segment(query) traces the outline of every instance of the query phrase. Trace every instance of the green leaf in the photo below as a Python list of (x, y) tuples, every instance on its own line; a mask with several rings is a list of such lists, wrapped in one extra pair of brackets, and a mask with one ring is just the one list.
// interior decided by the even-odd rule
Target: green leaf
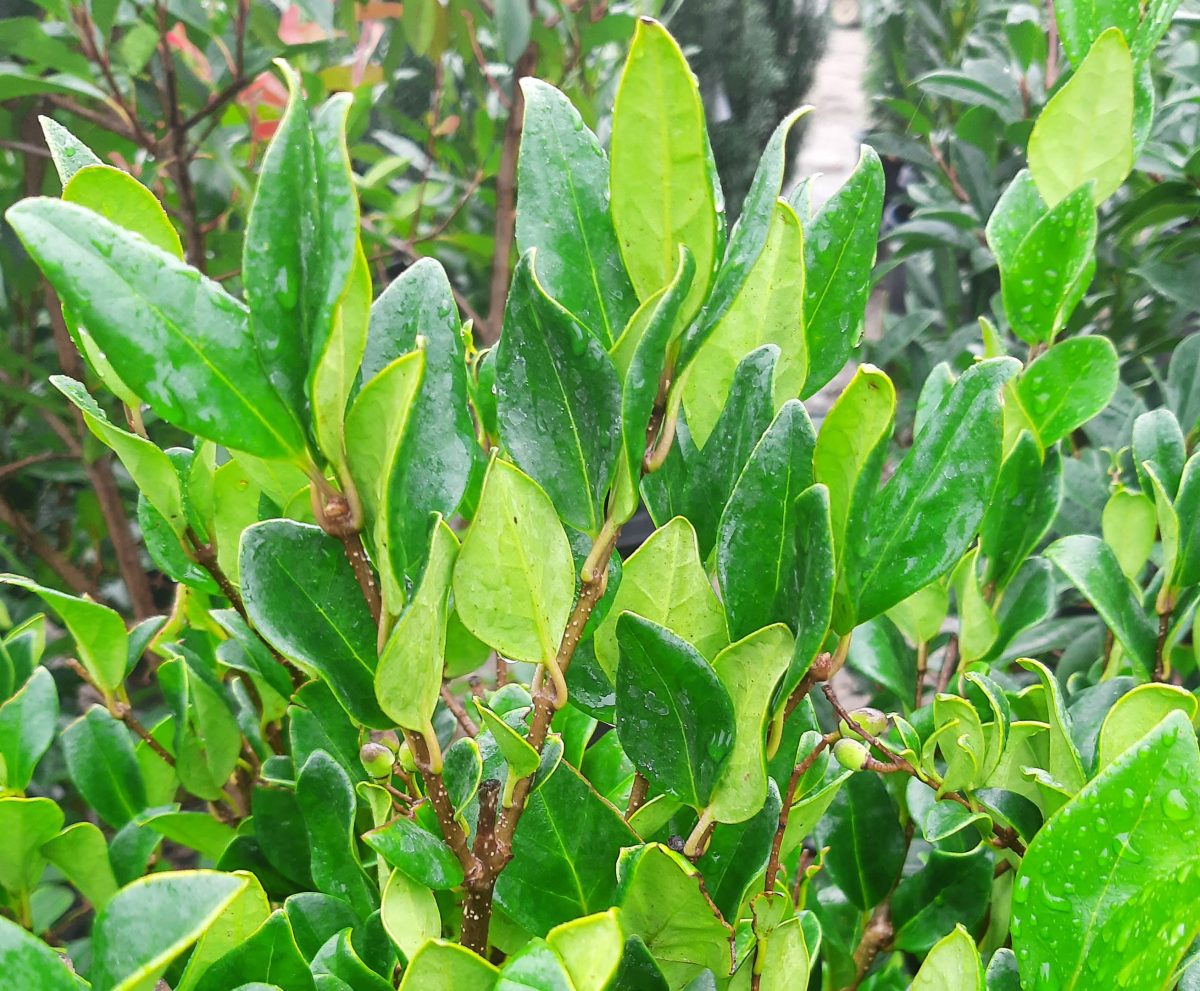
[(725, 825), (715, 830), (704, 854), (696, 863), (705, 880), (705, 888), (723, 918), (737, 918), (744, 900), (765, 867), (778, 826), (781, 807), (779, 788), (772, 779), (768, 779), (765, 800), (752, 818), (734, 826)]
[(670, 991), (670, 986), (644, 942), (639, 936), (630, 936), (625, 943), (625, 949), (620, 968), (613, 982), (612, 991)]
[(1177, 585), (1185, 588), (1200, 583), (1200, 457), (1194, 456), (1185, 463), (1174, 506), (1180, 522), (1180, 532), (1175, 579)]
[(825, 859), (825, 868), (829, 876), (856, 907), (869, 912), (887, 895), (898, 878), (905, 859), (905, 844), (896, 803), (878, 776), (870, 773), (851, 773), (832, 800), (827, 813), (816, 826), (815, 836), (818, 847), (830, 847)]
[(718, 209), (709, 173), (709, 151), (704, 112), (696, 81), (679, 46), (660, 23), (644, 17), (638, 23), (614, 103), (611, 145), (611, 210), (622, 258), (638, 297), (644, 300), (670, 282), (677, 268), (679, 244), (686, 245), (695, 259), (697, 276), (684, 306), (682, 321), (690, 321), (707, 295), (718, 250)]
[(504, 60), (510, 64), (515, 64), (525, 50), (529, 43), (532, 25), (532, 15), (528, 6), (518, 0), (500, 0), (494, 7), (495, 26)]
[(602, 344), (574, 316), (547, 295), (537, 279), (532, 251), (519, 260), (505, 308), (504, 329), (496, 352), (497, 406), (501, 438), (517, 465), (544, 488), (565, 523), (595, 536), (603, 520), (603, 501), (613, 477), (620, 452), (621, 387), (613, 364)]
[(716, 544), (717, 574), (722, 592), (731, 638), (739, 639), (774, 622), (786, 622), (796, 631), (802, 606), (816, 604), (804, 596), (813, 590), (802, 588), (804, 562), (799, 559), (809, 517), (797, 501), (812, 484), (815, 435), (802, 403), (792, 400), (785, 405), (752, 452), (723, 511)]
[(27, 788), (38, 763), (55, 739), (59, 709), (59, 699), (53, 676), (45, 667), (38, 667), (20, 690), (0, 706), (0, 790), (22, 792)]
[(181, 657), (168, 660), (158, 666), (158, 680), (174, 716), (176, 771), (182, 784), (195, 795), (211, 800), (221, 799), (223, 786), (235, 770), (242, 745), (242, 732), (237, 722), (232, 695), (219, 679), (212, 661), (181, 645)]
[(1106, 407), (1115, 393), (1118, 381), (1118, 358), (1113, 344), (1106, 337), (1088, 336), (1068, 339), (1055, 344), (1033, 362), (1016, 380), (1015, 391), (1023, 409), (1035, 428), (1043, 448), (1048, 448), (1090, 420)]
[(610, 909), (606, 912), (583, 917), (563, 924), (550, 931), (546, 938), (548, 947), (562, 960), (576, 991), (605, 991), (620, 965), (625, 939), (617, 910)]
[(284, 907), (299, 949), (305, 958), (311, 961), (329, 939), (345, 929), (355, 926), (359, 921), (350, 905), (345, 900), (314, 892), (304, 892), (287, 898)]
[(507, 658), (535, 663), (553, 663), (572, 607), (575, 586), (574, 565), (568, 541), (546, 492), (511, 463), (494, 459), (485, 479), (479, 506), (460, 550), (453, 577), (453, 588), (458, 614), (468, 630)]
[(287, 915), (283, 910), (277, 910), (251, 935), (238, 945), (232, 948), (205, 970), (196, 987), (196, 991), (223, 991), (238, 981), (255, 980), (292, 991), (314, 991), (314, 984), (307, 962), (300, 952)]
[(974, 941), (966, 929), (959, 925), (936, 944), (928, 954), (911, 986), (911, 991), (985, 991), (985, 977), (982, 962)]
[(1105, 505), (1102, 515), (1102, 532), (1105, 541), (1113, 551), (1123, 572), (1131, 581), (1135, 581), (1148, 561), (1154, 546), (1158, 527), (1154, 500), (1141, 492), (1127, 489), (1122, 485), (1114, 491)]
[(688, 366), (682, 397), (693, 439), (703, 448), (725, 405), (738, 364), (749, 353), (764, 344), (775, 344), (781, 351), (775, 368), (774, 407), (799, 396), (806, 380), (808, 359), (803, 329), (804, 279), (804, 239), (796, 213), (782, 200), (775, 204), (766, 242), (737, 293)]
[(436, 900), (430, 890), (396, 868), (391, 874), (382, 894), (381, 915), (383, 924), (389, 936), (406, 958), (411, 958), (424, 942), (441, 935), (441, 918)]
[(441, 839), (419, 825), (413, 820), (401, 816), (394, 819), (386, 825), (365, 834), (363, 840), (393, 867), (403, 872), (415, 881), (433, 890), (444, 890), (456, 887), (463, 882), (463, 870), (456, 857)]
[(732, 932), (705, 892), (699, 872), (682, 857), (660, 844), (650, 844), (623, 852), (617, 867), (620, 878), (620, 909), (623, 928), (628, 935), (640, 937), (661, 968), (672, 990), (681, 988), (707, 968), (715, 975), (727, 976), (732, 968)]
[(1136, 744), (1173, 711), (1181, 711), (1190, 723), (1195, 721), (1198, 705), (1197, 698), (1186, 690), (1167, 684), (1146, 684), (1137, 686), (1119, 698), (1105, 717), (1100, 729), (1097, 756), (1096, 771), (1101, 771), (1132, 746)]
[(622, 613), (616, 628), (621, 656), (617, 671), (616, 726), (623, 750), (645, 776), (665, 792), (696, 808), (705, 807), (734, 747), (735, 714), (728, 694), (711, 665), (688, 643), (665, 627), (632, 613)]
[(1178, 492), (1187, 454), (1187, 446), (1179, 423), (1169, 410), (1160, 408), (1142, 414), (1134, 421), (1132, 435), (1133, 459), (1140, 480), (1144, 489), (1148, 490), (1152, 488), (1145, 466), (1148, 461), (1153, 465), (1168, 498), (1173, 499)]
[(1064, 51), (1072, 66), (1080, 66), (1097, 39), (1104, 30), (1111, 27), (1119, 28), (1125, 39), (1134, 39), (1141, 18), (1143, 5), (1137, 0), (1064, 0), (1056, 4), (1054, 11)]
[(485, 727), (491, 734), (498, 748), (516, 779), (527, 777), (536, 771), (540, 763), (540, 755), (521, 735), (491, 709), (479, 703), (477, 707)]
[(393, 465), (389, 504), (405, 509), (392, 514), (390, 550), (394, 561), (402, 548), (405, 576), (414, 582), (423, 567), (428, 548), (430, 515), (436, 511), (448, 519), (458, 510), (477, 466), (478, 446), (475, 437), (475, 425), (468, 402), (468, 376), (464, 343), (452, 288), (442, 267), (433, 260), (421, 260), (399, 275), (372, 305), (368, 340), (362, 368), (363, 382), (368, 382), (396, 358), (418, 349), (423, 350), (425, 369), (401, 445)]
[(100, 828), (90, 822), (80, 822), (71, 825), (42, 845), (41, 852), (93, 906), (99, 912), (119, 889), (109, 858), (108, 845)]
[(1117, 27), (1102, 32), (1070, 78), (1050, 99), (1036, 120), (1029, 142), (1028, 155), (1030, 170), (1045, 201), (1052, 207), (1084, 184), (1092, 183), (1091, 198), (1098, 206), (1118, 189), (1133, 167), (1134, 64), (1125, 38)]
[(0, 918), (0, 970), (14, 988), (35, 988), (39, 991), (79, 991), (80, 986), (76, 978), (68, 969), (60, 957), (43, 942), (7, 918)]
[(352, 930), (345, 930), (327, 941), (317, 952), (312, 961), (311, 968), (318, 991), (392, 991), (391, 983), (373, 970), (366, 964), (351, 941)]
[(300, 458), (305, 443), (297, 419), (280, 401), (258, 363), (245, 361), (251, 345), (246, 307), (186, 264), (86, 209), (56, 200), (37, 198), (24, 201), (8, 210), (8, 219), (61, 298), (87, 328), (122, 380), (138, 395), (144, 397), (164, 419), (187, 431), (250, 454), (282, 460)]
[(269, 520), (247, 528), (242, 538), (240, 558), (243, 596), (249, 617), (257, 630), (280, 652), (317, 670), (352, 717), (365, 725), (377, 728), (390, 728), (393, 724), (380, 710), (375, 698), (376, 632), (371, 616), (340, 543), (316, 527), (287, 520)]
[[(175, 991), (193, 991), (201, 976), (216, 962), (249, 939), (270, 916), (271, 907), (257, 875), (246, 874), (247, 885), (224, 907), (221, 913), (200, 937), (188, 960), (182, 975), (175, 983)], [(204, 813), (193, 813), (208, 818)]]
[(849, 573), (856, 590), (859, 623), (881, 613), (947, 572), (969, 546), (984, 515), (1000, 467), (1002, 435), (1001, 385), (1020, 367), (1013, 358), (987, 359), (971, 367), (957, 382), (886, 485), (873, 499), (869, 511), (869, 532), (861, 553), (867, 559)]
[(1063, 494), (1063, 472), (1061, 456), (1056, 449), (1044, 452), (1029, 431), (1023, 431), (1002, 464), (995, 488), (980, 526), (980, 550), (986, 560), (982, 580), (1002, 590), (1006, 588), (1030, 553), (1039, 545), (1056, 516)]
[(620, 811), (603, 798), (569, 765), (562, 761), (541, 786), (531, 794), (513, 843), (513, 858), (496, 883), (496, 904), (514, 921), (527, 931), (542, 936), (554, 927), (586, 915), (606, 910), (616, 902), (616, 878), (612, 869), (622, 849), (638, 843), (638, 837), (625, 822)]
[(723, 823), (740, 823), (752, 818), (763, 806), (767, 798), (768, 784), (765, 750), (765, 740), (768, 714), (775, 687), (787, 670), (793, 654), (794, 638), (787, 625), (777, 624), (759, 630), (724, 649), (713, 663), (713, 667), (732, 704), (735, 728), (733, 748), (718, 778), (707, 808), (716, 821)]
[(1153, 623), (1143, 610), (1133, 587), (1122, 572), (1115, 554), (1101, 539), (1090, 535), (1075, 535), (1061, 538), (1046, 548), (1045, 555), (1089, 601), (1130, 657), (1148, 673), (1154, 670), (1156, 634)]
[(101, 160), (81, 141), (65, 127), (52, 119), (44, 116), (39, 116), (38, 120), (60, 180), (64, 186), (77, 171), (87, 166), (102, 164)]
[(375, 691), (380, 707), (400, 726), (423, 734), (429, 726), (440, 696), (445, 652), (448, 602), (454, 563), (459, 550), (457, 539), (446, 523), (439, 518), (434, 525), (428, 561), (418, 591), (393, 629), (383, 650), (375, 676)]
[(506, 961), (500, 972), (495, 991), (574, 991), (573, 983), (560, 958), (540, 939), (533, 939)]
[(881, 161), (872, 149), (863, 145), (857, 166), (840, 189), (830, 198), (805, 229), (805, 285), (804, 322), (808, 356), (808, 372), (801, 396), (815, 395), (845, 365), (862, 334), (884, 198), (884, 177)]
[(61, 745), (72, 780), (89, 805), (107, 823), (115, 828), (123, 826), (146, 807), (145, 789), (128, 731), (101, 706), (93, 705), (85, 714), (66, 727), (61, 734)]
[(93, 942), (94, 963), (91, 975), (94, 991), (135, 991), (152, 986), (168, 966), (203, 935), (250, 883), (249, 876), (197, 870), (158, 873), (135, 881), (116, 894), (96, 919)]
[(1004, 190), (992, 211), (986, 225), (986, 241), (997, 260), (1002, 273), (1013, 269), (1018, 256), (1020, 245), (1033, 228), (1049, 211), (1039, 192), (1029, 169), (1022, 169)]
[(606, 348), (613, 344), (638, 304), (623, 264), (609, 209), (609, 168), (599, 142), (565, 94), (543, 81), (528, 77), (520, 81), (525, 104), (517, 177), (520, 199), (516, 222), (516, 241), (521, 255), (536, 247), (538, 274), (549, 295), (578, 318)]
[[(943, 852), (935, 848), (929, 853), (927, 862), (917, 871), (902, 880), (893, 894), (891, 902), (894, 931), (893, 945), (896, 949), (919, 954), (928, 953), (949, 926), (960, 923), (972, 928), (981, 920), (988, 907), (992, 886), (993, 860), (982, 848), (966, 856)], [(961, 806), (954, 804), (955, 809), (965, 813)]]
[[(1200, 874), (1197, 859), (1200, 760), (1194, 731), (1183, 713), (1174, 713), (1102, 771), (1037, 834), (1019, 868), (1014, 892), (1013, 941), (1024, 985), (1045, 981), (1062, 991), (1130, 982), (1145, 989), (1164, 987), (1200, 927)], [(1073, 863), (1070, 892), (1064, 891), (1061, 864)]]
[[(1084, 785), (1086, 778), (1078, 751), (1070, 734), (1070, 724), (1058, 683), (1045, 665), (1033, 659), (1022, 658), (1017, 661), (1023, 668), (1036, 674), (1041, 684), (1045, 710), (1044, 720), (1048, 725), (1048, 759), (1046, 769), (1055, 781), (1073, 795)], [(1044, 715), (1038, 712), (1039, 719)]]
[(440, 940), (429, 940), (419, 948), (405, 969), (399, 991), (493, 991), (498, 971), (495, 967), (468, 949), (457, 944)]
[(128, 637), (123, 620), (117, 612), (88, 598), (77, 598), (40, 585), (20, 575), (0, 574), (0, 583), (16, 586), (35, 593), (56, 612), (74, 639), (79, 660), (101, 689), (110, 692), (122, 683), (128, 661)]
[(297, 777), (297, 798), (308, 834), (311, 853), (311, 873), (318, 890), (349, 902), (361, 918), (365, 918), (377, 908), (377, 898), (357, 857), (355, 821), (356, 799), (352, 784), (346, 773), (331, 756), (323, 751), (317, 751), (306, 760)]
[(7, 890), (16, 904), (21, 904), (38, 882), (45, 867), (45, 861), (40, 848), (63, 828), (63, 810), (51, 799), (42, 797), (28, 798), (9, 796), (0, 799), (0, 832), (5, 838), (0, 850), (0, 889)]

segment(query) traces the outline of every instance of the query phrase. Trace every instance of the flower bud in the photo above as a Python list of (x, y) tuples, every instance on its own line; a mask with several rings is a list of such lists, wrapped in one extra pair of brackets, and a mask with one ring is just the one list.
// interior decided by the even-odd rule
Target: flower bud
[(370, 736), (370, 742), (384, 746), (394, 754), (398, 753), (401, 746), (401, 742), (397, 733), (393, 730), (385, 731), (371, 731)]
[(841, 719), (839, 728), (844, 737), (852, 739), (861, 739), (861, 731), (874, 737), (882, 734), (888, 728), (888, 716), (878, 709), (871, 707), (860, 707), (850, 712), (851, 723)]
[(363, 745), (360, 750), (360, 760), (364, 768), (372, 778), (383, 778), (390, 775), (396, 756), (385, 746), (378, 743), (370, 742)]
[(416, 771), (416, 765), (414, 757), (407, 743), (403, 742), (396, 753), (396, 760), (402, 770), (408, 773), (412, 773)]
[(865, 765), (869, 756), (869, 752), (866, 746), (856, 740), (843, 738), (837, 741), (833, 747), (834, 756), (843, 767), (852, 771), (860, 771)]

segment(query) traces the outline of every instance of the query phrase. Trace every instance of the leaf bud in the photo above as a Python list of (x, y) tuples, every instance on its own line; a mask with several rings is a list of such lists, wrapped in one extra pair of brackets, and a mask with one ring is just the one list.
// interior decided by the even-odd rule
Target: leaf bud
[(368, 742), (361, 747), (359, 755), (363, 768), (374, 778), (383, 778), (390, 775), (395, 760), (395, 756), (392, 751), (380, 743)]
[(843, 719), (840, 723), (839, 728), (843, 736), (852, 739), (862, 739), (861, 733), (864, 732), (872, 736), (877, 736), (883, 733), (888, 728), (888, 716), (878, 709), (871, 707), (861, 707), (849, 712), (851, 723)]
[(833, 747), (834, 756), (842, 766), (848, 770), (855, 771), (862, 770), (869, 757), (869, 752), (866, 746), (856, 740), (844, 738), (837, 741)]

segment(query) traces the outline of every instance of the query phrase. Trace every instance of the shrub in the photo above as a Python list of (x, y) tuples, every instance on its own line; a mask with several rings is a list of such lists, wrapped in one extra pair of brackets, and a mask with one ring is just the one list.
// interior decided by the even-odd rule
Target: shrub
[[(696, 83), (666, 30), (641, 22), (617, 94), (609, 158), (560, 92), (531, 79), (519, 164), (518, 262), (496, 350), (476, 353), (437, 263), (413, 265), (375, 299), (361, 249), (342, 129), (345, 100), (308, 108), (292, 75), (290, 107), (263, 163), (244, 248), (244, 303), (188, 266), (145, 187), (105, 165), (64, 170), (65, 198), (24, 200), (7, 217), (64, 302), (65, 318), (98, 377), (134, 414), (127, 432), (74, 380), (54, 380), (137, 482), (147, 546), (179, 586), (173, 613), (132, 628), (105, 606), (8, 576), (43, 599), (74, 639), (73, 669), (97, 702), (57, 734), (60, 679), (40, 663), (46, 621), (32, 618), (4, 638), (0, 821), (11, 840), (0, 860), (5, 972), (49, 991), (77, 984), (50, 946), (63, 944), (96, 989), (175, 988), (633, 989), (846, 987), (971, 989), (996, 988), (1169, 987), (1199, 929), (1197, 698), (1171, 681), (1196, 675), (1186, 641), (1196, 600), (1197, 460), (1169, 411), (1138, 420), (1133, 451), (1142, 492), (1122, 495), (1111, 540), (1069, 535), (1037, 554), (1062, 499), (1063, 439), (1102, 409), (1115, 389), (1115, 351), (1102, 337), (1056, 339), (1090, 269), (1093, 174), (1062, 191), (1023, 175), (992, 222), (1012, 325), (1034, 348), (1022, 363), (985, 324), (986, 355), (960, 374), (938, 373), (923, 387), (913, 445), (893, 458), (896, 389), (878, 368), (861, 366), (816, 431), (800, 401), (825, 385), (851, 355), (862, 319), (883, 193), (873, 153), (822, 211), (780, 197), (791, 114), (772, 134), (736, 227), (723, 230)], [(1111, 633), (1064, 682), (1018, 646), (1055, 613), (1058, 574), (1077, 586)], [(612, 550), (641, 493), (658, 529), (623, 563)], [(155, 417), (197, 438), (191, 449), (157, 447)], [(861, 674), (879, 707), (851, 702), (844, 671)], [(60, 163), (87, 159), (71, 135), (53, 131)], [(77, 891), (83, 912), (58, 923)]]

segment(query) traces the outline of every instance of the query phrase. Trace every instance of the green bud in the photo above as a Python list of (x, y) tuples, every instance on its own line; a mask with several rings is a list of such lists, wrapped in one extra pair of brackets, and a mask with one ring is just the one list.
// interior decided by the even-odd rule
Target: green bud
[(378, 743), (370, 742), (363, 745), (360, 750), (360, 760), (364, 768), (372, 778), (383, 778), (390, 775), (396, 756), (385, 746)]
[(402, 770), (408, 773), (413, 773), (416, 769), (416, 765), (414, 757), (407, 743), (401, 743), (396, 755), (396, 760)]
[(392, 754), (397, 754), (401, 746), (401, 741), (397, 733), (393, 730), (385, 731), (371, 731), (370, 736), (370, 742), (382, 745), (392, 752)]
[(861, 707), (849, 712), (852, 722), (848, 724), (846, 720), (841, 720), (839, 728), (843, 736), (853, 739), (862, 739), (861, 732), (874, 736), (882, 734), (888, 728), (888, 716), (878, 709), (871, 707)]
[(865, 765), (869, 756), (868, 748), (862, 743), (856, 740), (843, 738), (837, 741), (833, 747), (834, 756), (843, 767), (852, 771), (860, 771)]

